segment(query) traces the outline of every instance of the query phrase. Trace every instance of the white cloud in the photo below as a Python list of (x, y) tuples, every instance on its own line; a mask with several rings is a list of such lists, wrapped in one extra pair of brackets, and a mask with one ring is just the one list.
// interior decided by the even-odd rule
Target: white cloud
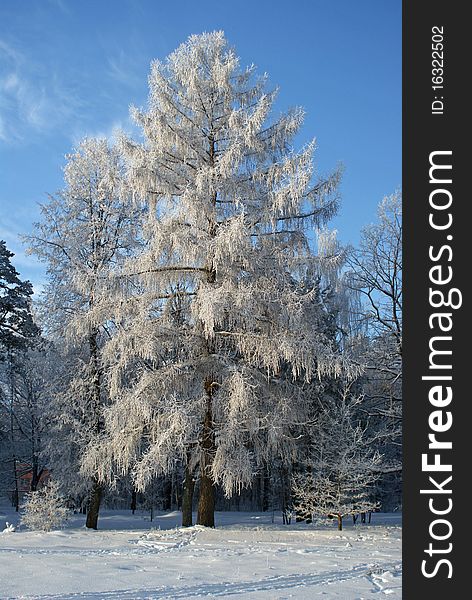
[(67, 15), (71, 14), (71, 11), (69, 6), (65, 4), (62, 0), (49, 0), (49, 1), (53, 6), (53, 7), (57, 8), (63, 13)]
[(3, 119), (0, 114), (0, 140), (5, 142), (8, 141), (8, 135), (7, 137), (6, 127)]
[(109, 67), (108, 74), (111, 78), (120, 83), (130, 87), (135, 87), (142, 84), (142, 75), (140, 67), (141, 67), (142, 58), (139, 52), (135, 50), (134, 54), (132, 55), (121, 50), (114, 55), (107, 58), (107, 62)]
[(21, 78), (17, 72), (9, 72), (7, 76), (0, 81), (0, 88), (4, 96), (4, 100), (3, 104), (7, 105), (10, 116), (13, 112), (21, 121), (34, 128), (39, 130), (43, 129), (46, 123), (45, 116), (48, 106), (48, 101), (43, 89), (36, 87), (25, 79)]
[(53, 131), (61, 127), (79, 114), (83, 104), (59, 79), (56, 73), (37, 64), (34, 60), (28, 59), (18, 50), (4, 41), (0, 39), (0, 139), (4, 142), (15, 142), (24, 139), (32, 134), (39, 134)]
[(12, 92), (19, 87), (19, 81), (18, 77), (15, 73), (11, 73), (4, 79), (3, 86), (4, 90), (8, 92)]
[(20, 52), (14, 48), (11, 44), (9, 44), (4, 40), (0, 39), (0, 58), (7, 58), (15, 62), (19, 62), (22, 60), (22, 56)]

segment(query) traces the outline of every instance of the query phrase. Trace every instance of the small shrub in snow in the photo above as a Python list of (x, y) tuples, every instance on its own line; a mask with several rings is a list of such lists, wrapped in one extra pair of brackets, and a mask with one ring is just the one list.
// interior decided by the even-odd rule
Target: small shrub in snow
[(61, 528), (69, 518), (70, 512), (65, 504), (65, 500), (60, 494), (57, 482), (49, 482), (45, 487), (38, 491), (29, 493), (22, 508), (21, 524), (32, 530), (49, 531)]
[(16, 532), (15, 531), (15, 526), (11, 524), (8, 522), (6, 522), (6, 525), (2, 532), (0, 533), (5, 534)]

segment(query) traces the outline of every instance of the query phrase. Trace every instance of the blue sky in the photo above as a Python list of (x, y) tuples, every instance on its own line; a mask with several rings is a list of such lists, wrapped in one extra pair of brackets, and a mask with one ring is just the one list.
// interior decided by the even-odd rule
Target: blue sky
[(374, 221), (377, 202), (401, 186), (401, 0), (241, 0), (159, 1), (153, 0), (0, 0), (0, 235), (14, 253), (14, 266), (39, 289), (44, 278), (44, 268), (26, 255), (17, 234), (31, 232), (31, 223), (39, 217), (38, 204), (61, 187), (64, 156), (85, 135), (110, 135), (117, 126), (129, 130), (128, 105), (145, 105), (149, 64), (153, 58), (163, 59), (191, 34), (222, 28), (244, 65), (252, 63), (269, 74), (271, 84), (281, 87), (275, 111), (295, 105), (304, 106), (307, 116), (299, 140), (300, 144), (317, 137), (317, 170), (324, 174), (341, 162), (345, 165), (340, 215), (331, 222), (343, 242), (357, 243), (361, 226)]

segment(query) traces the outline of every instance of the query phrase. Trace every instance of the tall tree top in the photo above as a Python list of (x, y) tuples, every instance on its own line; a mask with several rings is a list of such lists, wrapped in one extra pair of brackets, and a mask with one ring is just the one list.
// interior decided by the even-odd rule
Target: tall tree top
[(151, 65), (148, 106), (146, 110), (132, 108), (132, 116), (142, 131), (144, 143), (140, 144), (127, 138), (122, 139), (130, 170), (132, 186), (138, 198), (148, 198), (152, 203), (163, 206), (162, 201), (177, 202), (186, 215), (204, 228), (210, 218), (218, 223), (236, 214), (246, 214), (251, 223), (289, 229), (295, 222), (299, 228), (305, 225), (323, 226), (335, 213), (338, 205), (337, 185), (340, 177), (339, 169), (325, 178), (313, 181), (313, 166), (314, 140), (299, 152), (293, 150), (291, 142), (303, 123), (304, 111), (296, 107), (273, 119), (272, 110), (277, 91), (267, 89), (267, 74), (258, 77), (254, 65), (242, 69), (238, 58), (221, 31), (192, 36), (163, 62), (156, 60)]

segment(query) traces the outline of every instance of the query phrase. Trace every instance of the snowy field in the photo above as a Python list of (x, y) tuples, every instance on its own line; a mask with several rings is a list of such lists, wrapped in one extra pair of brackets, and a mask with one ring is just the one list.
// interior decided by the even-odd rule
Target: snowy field
[(117, 511), (104, 511), (99, 521), (100, 531), (85, 531), (83, 516), (75, 515), (65, 530), (42, 533), (19, 530), (2, 533), (5, 521), (16, 524), (17, 518), (10, 510), (0, 510), (0, 598), (51, 598), (63, 600), (102, 599), (106, 600), (223, 598), (255, 600), (320, 599), (366, 600), (387, 597), (392, 600), (401, 598), (401, 516), (397, 514), (374, 514), (371, 525), (346, 523), (345, 530), (339, 533), (334, 523), (314, 525), (298, 524), (282, 526), (280, 513), (271, 523), (272, 513), (216, 513), (216, 529), (211, 530), (196, 526), (185, 529), (179, 528), (180, 514), (176, 512), (157, 515), (151, 524), (148, 515)]

